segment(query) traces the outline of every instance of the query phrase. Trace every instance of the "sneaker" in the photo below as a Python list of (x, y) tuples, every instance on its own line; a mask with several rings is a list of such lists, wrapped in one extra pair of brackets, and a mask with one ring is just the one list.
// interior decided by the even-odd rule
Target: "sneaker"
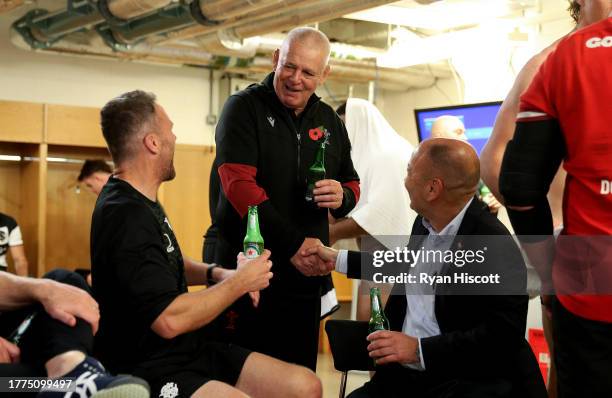
[(123, 375), (113, 376), (108, 373), (99, 361), (91, 357), (86, 357), (77, 367), (62, 378), (75, 378), (76, 389), (70, 392), (47, 389), (41, 390), (38, 395), (39, 398), (105, 398), (149, 398), (150, 394), (147, 382), (139, 378), (129, 375)]

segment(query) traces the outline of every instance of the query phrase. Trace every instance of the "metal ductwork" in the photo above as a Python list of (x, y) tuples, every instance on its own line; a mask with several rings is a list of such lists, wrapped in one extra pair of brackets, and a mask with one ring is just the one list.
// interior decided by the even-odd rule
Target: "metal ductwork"
[[(317, 0), (308, 2), (308, 6), (296, 8), (292, 7), (290, 9), (275, 16), (259, 17), (253, 17), (243, 23), (231, 28), (221, 29), (216, 32), (201, 36), (193, 39), (200, 48), (213, 52), (218, 52), (221, 47), (229, 48), (228, 43), (232, 43), (237, 50), (244, 43), (244, 39), (264, 34), (286, 30), (296, 26), (300, 26), (316, 22), (324, 21), (343, 16), (349, 13), (392, 2), (394, 0)], [(225, 43), (220, 38), (226, 38)]]
[(211, 20), (220, 21), (245, 15), (245, 10), (248, 10), (249, 13), (260, 10), (267, 7), (276, 7), (278, 10), (278, 6), (286, 1), (280, 0), (243, 0), (239, 1), (231, 0), (210, 0), (199, 2), (201, 13)]
[[(63, 54), (120, 59), (139, 62), (202, 66), (245, 74), (266, 73), (272, 70), (271, 59), (258, 56), (280, 46), (281, 37), (259, 37), (266, 34), (280, 32), (294, 27), (337, 18), (350, 13), (393, 2), (395, 0), (193, 0), (131, 0), (69, 0), (67, 8), (53, 13), (42, 10), (32, 10), (13, 24), (11, 41), (21, 48), (38, 49)], [(357, 55), (358, 46), (349, 46), (349, 60), (332, 59), (331, 79), (352, 82), (379, 81), (383, 87), (402, 90), (430, 85), (436, 79), (450, 76), (449, 68), (425, 70), (414, 68), (400, 70), (377, 67), (373, 59), (376, 55)], [(355, 50), (356, 58), (363, 61), (355, 61), (351, 50)], [(374, 53), (380, 49), (371, 49), (370, 53)]]
[(149, 36), (160, 35), (197, 24), (206, 25), (215, 25), (227, 19), (243, 16), (254, 11), (277, 6), (286, 0), (199, 0), (175, 2), (171, 0), (68, 0), (67, 9), (52, 13), (42, 9), (32, 10), (13, 24), (14, 29), (18, 31), (32, 48), (48, 48), (66, 35), (82, 29), (94, 26), (109, 46), (116, 50), (127, 50), (129, 46)]
[(248, 18), (231, 18), (218, 24), (210, 25), (197, 25), (171, 32), (164, 36), (149, 37), (147, 40), (152, 43), (165, 44), (172, 41), (188, 39), (205, 34), (227, 29), (230, 28), (284, 13), (293, 12), (301, 8), (307, 7), (321, 0), (277, 0), (276, 4), (266, 6), (249, 13)]
[(67, 9), (51, 13), (43, 9), (33, 9), (13, 24), (13, 28), (21, 34), (26, 42), (33, 48), (48, 48), (63, 37), (76, 31), (101, 23), (108, 19), (112, 23), (123, 23), (132, 18), (143, 15), (170, 4), (172, 0), (148, 0), (144, 1), (126, 0), (101, 0), (97, 2), (93, 0), (68, 0)]
[(300, 8), (298, 12), (283, 13), (277, 16), (267, 18), (232, 28), (236, 37), (246, 38), (267, 33), (280, 31), (289, 29), (293, 27), (330, 20), (348, 14), (370, 8), (394, 2), (396, 0), (321, 0), (308, 7)]

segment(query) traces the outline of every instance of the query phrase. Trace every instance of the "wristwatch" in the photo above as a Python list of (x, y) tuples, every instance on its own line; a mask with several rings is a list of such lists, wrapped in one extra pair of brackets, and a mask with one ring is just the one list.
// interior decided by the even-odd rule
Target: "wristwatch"
[(214, 263), (210, 263), (206, 271), (206, 277), (207, 285), (210, 286), (215, 284), (216, 283), (213, 279), (213, 272), (214, 268), (218, 267), (218, 265)]

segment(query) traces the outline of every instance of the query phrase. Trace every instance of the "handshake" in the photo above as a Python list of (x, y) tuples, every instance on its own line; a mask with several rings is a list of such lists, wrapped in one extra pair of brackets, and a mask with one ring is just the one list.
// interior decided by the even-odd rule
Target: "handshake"
[(319, 239), (306, 237), (298, 251), (290, 258), (291, 263), (305, 276), (320, 276), (329, 274), (335, 267), (336, 259), (338, 254), (337, 250), (324, 246)]

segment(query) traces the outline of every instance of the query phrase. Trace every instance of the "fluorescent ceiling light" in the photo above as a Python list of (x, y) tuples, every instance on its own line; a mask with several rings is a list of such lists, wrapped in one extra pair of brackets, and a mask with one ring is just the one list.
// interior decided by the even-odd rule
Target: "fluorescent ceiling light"
[(0, 155), (0, 161), (21, 161), (21, 156), (13, 155)]

